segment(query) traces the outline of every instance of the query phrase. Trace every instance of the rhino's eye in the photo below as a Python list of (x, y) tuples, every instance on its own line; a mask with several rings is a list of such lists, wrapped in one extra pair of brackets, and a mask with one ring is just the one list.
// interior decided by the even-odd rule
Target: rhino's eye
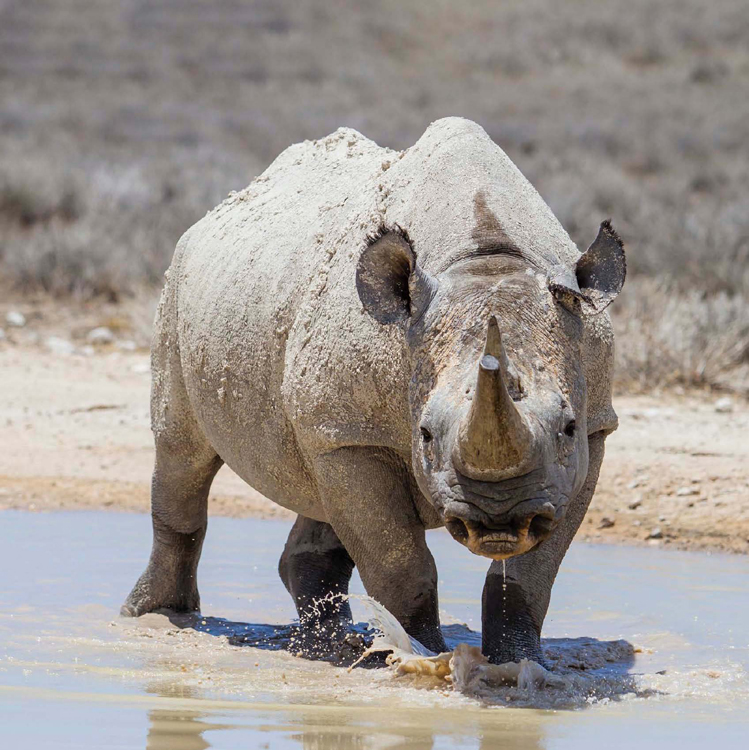
[(420, 430), (423, 443), (430, 443), (433, 438), (431, 433), (426, 427), (421, 427)]
[(572, 418), (567, 424), (564, 429), (564, 434), (569, 437), (574, 437), (576, 430), (576, 421)]

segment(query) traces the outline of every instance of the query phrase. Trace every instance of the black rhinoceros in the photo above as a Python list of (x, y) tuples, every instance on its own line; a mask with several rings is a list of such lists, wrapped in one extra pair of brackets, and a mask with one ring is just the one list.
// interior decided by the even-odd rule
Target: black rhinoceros
[(494, 663), (541, 657), (540, 634), (556, 572), (594, 492), (607, 436), (618, 424), (611, 402), (613, 334), (605, 308), (621, 289), (626, 272), (622, 243), (607, 221), (582, 256), (538, 193), (480, 126), (457, 117), (434, 122), (414, 146), (400, 153), (381, 147), (351, 129), (287, 148), (247, 189), (234, 194), (185, 233), (177, 247), (157, 312), (152, 358), (152, 424), (157, 451), (152, 486), (153, 548), (148, 566), (122, 608), (133, 617), (157, 609), (196, 610), (199, 606), (196, 572), (207, 523), (207, 498), (213, 477), (224, 463), (265, 496), (298, 514), (278, 569), (295, 602), (304, 629), (336, 639), (350, 616), (348, 606), (312, 602), (346, 591), (355, 564), (368, 593), (387, 607), (411, 635), (436, 652), (445, 648), (438, 615), (437, 572), (425, 540), (425, 530), (445, 525), (457, 541), (492, 560), (483, 594), (483, 651)]

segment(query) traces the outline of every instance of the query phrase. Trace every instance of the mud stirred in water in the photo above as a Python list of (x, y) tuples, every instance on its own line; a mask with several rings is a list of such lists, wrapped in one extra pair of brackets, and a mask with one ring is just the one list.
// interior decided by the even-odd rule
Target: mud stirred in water
[[(204, 750), (208, 748), (357, 748), (560, 748), (617, 747), (701, 749), (707, 744), (743, 749), (749, 727), (749, 559), (573, 544), (559, 575), (542, 646), (553, 677), (547, 678), (530, 664), (502, 676), (477, 669), (481, 592), (488, 561), (472, 556), (441, 531), (429, 535), (440, 574), (440, 593), (446, 637), (453, 652), (449, 683), (437, 663), (432, 674), (394, 669), (353, 670), (302, 660), (284, 650), (291, 638), (292, 605), (275, 571), (289, 525), (270, 521), (211, 519), (200, 575), (203, 616), (150, 615), (133, 622), (116, 617), (117, 609), (148, 557), (151, 524), (145, 516), (88, 513), (32, 514), (2, 513), (4, 536), (0, 554), (0, 734), (3, 746), (35, 750), (68, 746), (81, 748), (142, 747), (151, 750)], [(354, 616), (365, 621), (367, 609), (354, 598)]]

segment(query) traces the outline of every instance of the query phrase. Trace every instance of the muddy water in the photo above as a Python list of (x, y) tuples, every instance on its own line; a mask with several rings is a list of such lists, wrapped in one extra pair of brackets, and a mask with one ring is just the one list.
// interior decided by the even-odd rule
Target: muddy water
[[(207, 748), (455, 748), (575, 748), (612, 747), (745, 748), (749, 723), (749, 562), (746, 558), (584, 545), (573, 546), (559, 575), (545, 631), (547, 657), (569, 667), (583, 667), (577, 689), (571, 692), (512, 688), (476, 699), (419, 678), (396, 678), (389, 670), (346, 670), (298, 659), (279, 648), (287, 642), (293, 609), (275, 571), (288, 526), (283, 522), (212, 519), (201, 566), (202, 618), (174, 620), (153, 614), (134, 622), (117, 618), (116, 610), (145, 563), (150, 543), (149, 520), (143, 516), (93, 513), (29, 514), (5, 512), (0, 517), (0, 748), (146, 748), (150, 750), (203, 750)], [(474, 642), (480, 623), (479, 599), (486, 562), (471, 555), (440, 531), (429, 539), (440, 569), (441, 606), (451, 640)], [(355, 615), (367, 615), (354, 601)]]

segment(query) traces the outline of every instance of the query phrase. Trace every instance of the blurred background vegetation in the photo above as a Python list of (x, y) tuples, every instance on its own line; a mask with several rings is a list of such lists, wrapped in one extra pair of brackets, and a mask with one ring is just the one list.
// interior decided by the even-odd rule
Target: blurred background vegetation
[(0, 294), (51, 295), (67, 306), (101, 299), (127, 306), (155, 298), (178, 236), (231, 191), (244, 187), (290, 143), (321, 137), (346, 124), (382, 144), (399, 150), (412, 144), (434, 118), (458, 114), (478, 121), (535, 184), (582, 250), (593, 238), (600, 220), (610, 215), (628, 247), (630, 279), (613, 311), (618, 334), (619, 388), (648, 390), (668, 386), (703, 386), (749, 392), (749, 9), (745, 0), (349, 0), (0, 0)]

